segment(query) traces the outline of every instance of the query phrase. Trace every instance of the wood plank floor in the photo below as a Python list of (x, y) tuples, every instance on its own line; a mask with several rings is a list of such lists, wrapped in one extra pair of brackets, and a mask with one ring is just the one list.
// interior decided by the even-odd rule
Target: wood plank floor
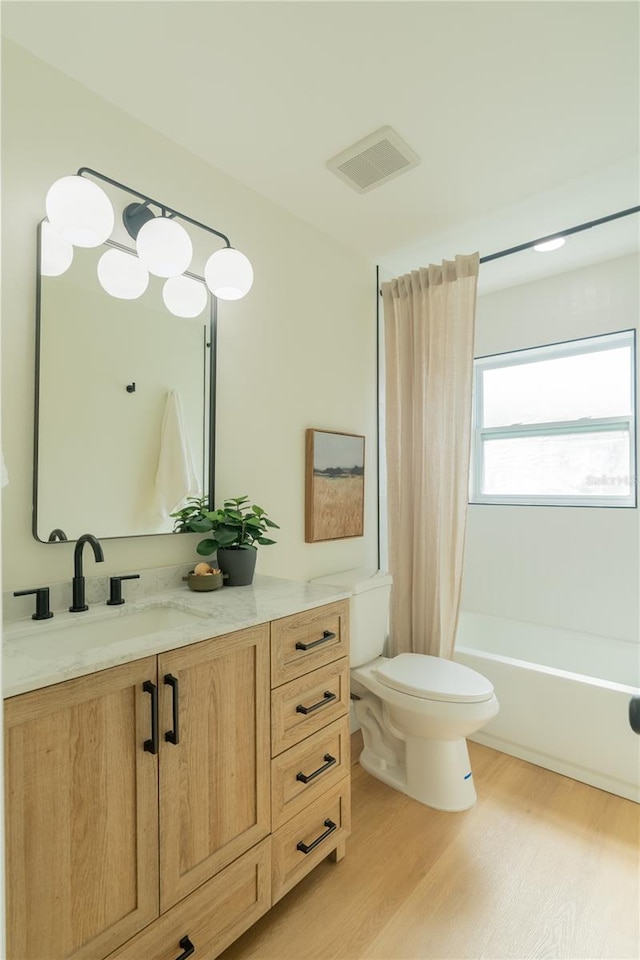
[(222, 960), (446, 960), (545, 958), (581, 960), (638, 958), (640, 954), (640, 806), (509, 756), (469, 743), (479, 800), (471, 810), (455, 814), (434, 811), (377, 781), (358, 766), (359, 734), (353, 734), (352, 829), (345, 859), (336, 865), (326, 860), (221, 956)]

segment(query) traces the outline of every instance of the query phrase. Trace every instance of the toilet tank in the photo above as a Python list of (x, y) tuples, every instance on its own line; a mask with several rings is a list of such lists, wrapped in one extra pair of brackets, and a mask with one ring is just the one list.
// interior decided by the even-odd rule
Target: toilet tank
[(392, 581), (391, 575), (381, 571), (363, 568), (357, 568), (318, 578), (311, 581), (337, 587), (353, 592), (350, 600), (350, 658), (352, 666), (358, 666), (368, 662), (383, 654), (385, 642), (388, 634), (389, 603)]

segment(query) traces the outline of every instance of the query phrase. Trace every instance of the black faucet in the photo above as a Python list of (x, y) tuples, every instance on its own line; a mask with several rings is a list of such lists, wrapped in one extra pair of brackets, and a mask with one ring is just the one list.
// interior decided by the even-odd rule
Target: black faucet
[(74, 575), (72, 583), (73, 597), (73, 601), (72, 606), (68, 608), (70, 612), (82, 612), (88, 610), (88, 606), (85, 601), (85, 578), (83, 574), (82, 559), (82, 553), (85, 543), (89, 543), (92, 548), (96, 562), (104, 562), (104, 557), (102, 548), (96, 537), (88, 533), (80, 536), (76, 543), (74, 551)]

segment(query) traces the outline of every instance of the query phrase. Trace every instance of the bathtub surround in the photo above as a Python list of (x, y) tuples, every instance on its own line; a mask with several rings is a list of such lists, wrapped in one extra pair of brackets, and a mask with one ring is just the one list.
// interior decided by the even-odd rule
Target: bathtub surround
[(386, 434), (389, 543), (389, 569), (394, 579), (389, 630), (394, 654), (412, 652), (450, 658), (453, 649), (460, 602), (468, 492), (474, 331), (478, 269), (477, 253), (423, 269), (382, 284), (384, 312)]
[(455, 660), (485, 675), (493, 685), (500, 703), (500, 713), (472, 737), (475, 741), (636, 802), (640, 802), (640, 742), (630, 726), (628, 716), (629, 700), (640, 693), (640, 664), (636, 643), (462, 611), (455, 651)]
[[(640, 579), (640, 511), (636, 509), (486, 505), (469, 505), (468, 514), (462, 601), (463, 611), (637, 643), (640, 633), (638, 590)], [(482, 296), (478, 299), (475, 356), (482, 356), (637, 327), (640, 311), (640, 260), (637, 255), (629, 255)]]

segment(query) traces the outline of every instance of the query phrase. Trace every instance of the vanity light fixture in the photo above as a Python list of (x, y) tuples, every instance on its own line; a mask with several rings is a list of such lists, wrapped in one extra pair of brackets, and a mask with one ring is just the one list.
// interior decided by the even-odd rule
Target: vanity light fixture
[(97, 273), (100, 284), (107, 293), (116, 298), (130, 300), (139, 298), (147, 289), (149, 282), (149, 272), (137, 257), (115, 248), (110, 248), (99, 259), (97, 269)]
[(196, 318), (204, 309), (207, 302), (207, 291), (205, 285), (187, 276), (182, 275), (169, 278), (163, 286), (163, 301), (170, 312), (177, 316), (187, 318)]
[[(100, 283), (111, 296), (134, 300), (147, 290), (150, 273), (166, 279), (163, 291), (163, 301), (169, 311), (180, 317), (196, 317), (205, 309), (207, 300), (205, 285), (218, 299), (235, 300), (245, 297), (253, 284), (253, 269), (247, 257), (231, 246), (229, 238), (221, 232), (92, 169), (82, 166), (74, 176), (66, 176), (55, 182), (47, 193), (46, 208), (48, 222), (43, 223), (42, 273), (49, 276), (62, 275), (72, 262), (73, 250), (69, 245), (95, 247), (105, 243), (111, 248), (101, 256), (97, 270)], [(199, 228), (224, 241), (225, 246), (214, 251), (205, 262), (204, 279), (188, 271), (193, 253), (192, 240), (178, 219)], [(111, 238), (115, 222), (113, 206), (105, 191), (89, 177), (96, 178), (137, 198), (125, 206), (122, 215), (123, 226), (136, 244), (135, 252)]]
[(56, 228), (49, 221), (44, 221), (42, 225), (41, 242), (41, 260), (40, 265), (41, 273), (46, 276), (59, 276), (66, 272), (73, 260), (73, 245), (62, 237)]
[(97, 247), (106, 241), (113, 231), (115, 218), (112, 205), (107, 195), (98, 185), (79, 176), (66, 176), (55, 182), (48, 191), (45, 203), (47, 217), (63, 238), (74, 245), (82, 247)]
[(159, 277), (170, 278), (183, 274), (190, 265), (193, 253), (193, 248), (190, 237), (184, 228), (174, 220), (163, 216), (148, 220), (139, 230), (136, 237), (136, 245), (138, 256), (149, 272)]

